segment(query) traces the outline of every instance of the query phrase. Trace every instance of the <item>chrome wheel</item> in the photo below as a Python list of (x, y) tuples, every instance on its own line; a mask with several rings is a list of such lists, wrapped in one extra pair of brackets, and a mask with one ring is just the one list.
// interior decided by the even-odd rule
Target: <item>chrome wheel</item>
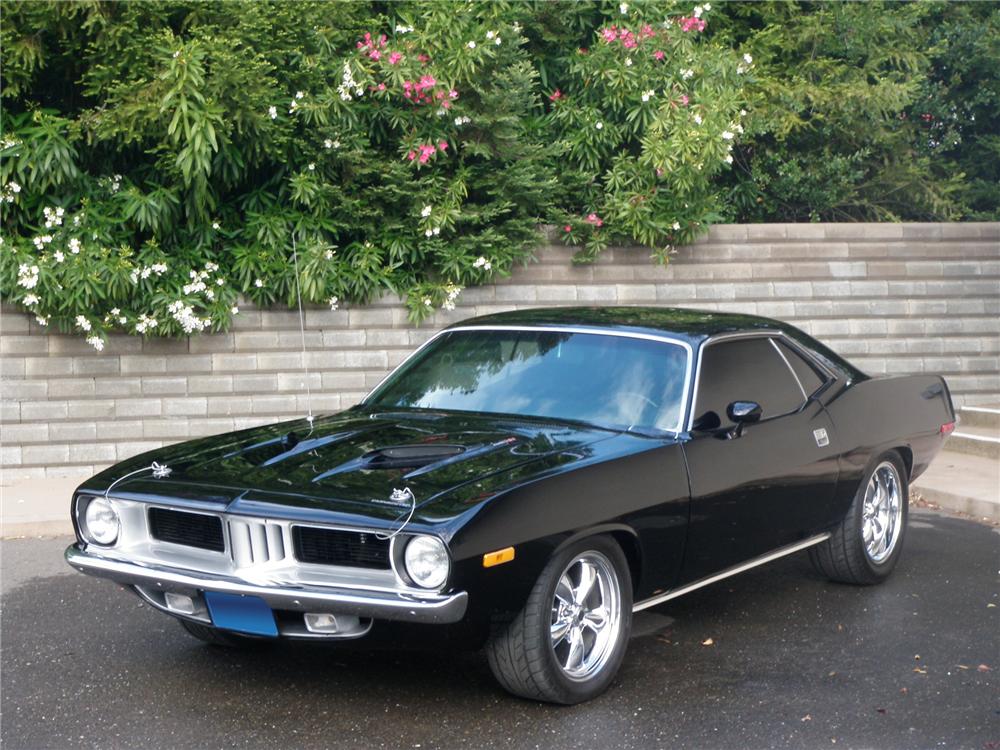
[(574, 681), (584, 681), (598, 673), (609, 661), (617, 644), (622, 623), (622, 600), (619, 580), (612, 563), (603, 553), (588, 550), (574, 558), (564, 570), (558, 581), (552, 604), (550, 631), (550, 641), (557, 663), (565, 676)]
[(884, 562), (891, 554), (900, 535), (900, 524), (902, 516), (902, 493), (897, 469), (893, 463), (887, 461), (878, 465), (872, 475), (867, 487), (862, 510), (862, 535), (866, 553), (869, 559), (876, 564)]

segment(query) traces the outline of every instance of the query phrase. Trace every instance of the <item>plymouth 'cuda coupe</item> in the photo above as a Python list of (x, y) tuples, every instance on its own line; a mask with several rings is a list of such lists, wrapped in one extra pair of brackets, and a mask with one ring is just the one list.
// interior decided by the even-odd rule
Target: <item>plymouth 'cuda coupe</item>
[(885, 580), (899, 560), (907, 525), (908, 484), (925, 470), (954, 426), (954, 411), (944, 379), (930, 375), (871, 378), (807, 335), (786, 323), (750, 316), (652, 308), (564, 308), (503, 313), (464, 321), (435, 335), (353, 408), (340, 414), (296, 420), (183, 443), (132, 458), (82, 484), (72, 501), (77, 540), (65, 553), (71, 567), (116, 581), (208, 643), (241, 647), (276, 638), (326, 640), (361, 638), (374, 629), (428, 624), (480, 633), (492, 671), (504, 688), (520, 696), (567, 705), (591, 698), (609, 686), (625, 656), (632, 614), (768, 561), (806, 549), (819, 572), (835, 581), (868, 585)]

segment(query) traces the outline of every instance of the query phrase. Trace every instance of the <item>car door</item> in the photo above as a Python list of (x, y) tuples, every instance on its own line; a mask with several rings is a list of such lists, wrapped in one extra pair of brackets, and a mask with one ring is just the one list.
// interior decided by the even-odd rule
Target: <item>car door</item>
[[(820, 402), (810, 396), (823, 385), (823, 378), (806, 362), (787, 341), (779, 341), (777, 336), (735, 334), (714, 338), (703, 344), (697, 369), (691, 437), (684, 445), (691, 485), (691, 515), (681, 582), (693, 581), (794, 542), (818, 530), (833, 499), (838, 470), (837, 449), (832, 423)], [(762, 406), (761, 420), (737, 430), (726, 414), (728, 404), (737, 401), (754, 401)]]

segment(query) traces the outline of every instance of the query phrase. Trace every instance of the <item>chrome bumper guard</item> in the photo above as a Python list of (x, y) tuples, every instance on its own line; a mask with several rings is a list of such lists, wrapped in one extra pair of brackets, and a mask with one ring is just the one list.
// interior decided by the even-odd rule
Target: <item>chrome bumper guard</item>
[(195, 595), (210, 591), (261, 597), (272, 609), (314, 613), (326, 613), (348, 615), (366, 618), (434, 624), (457, 623), (465, 614), (468, 597), (465, 591), (448, 594), (427, 593), (418, 596), (406, 593), (314, 586), (283, 586), (259, 585), (235, 578), (204, 574), (194, 571), (124, 561), (103, 556), (73, 544), (66, 549), (65, 558), (69, 565), (80, 572), (132, 586), (149, 602), (156, 605), (144, 591), (150, 590)]

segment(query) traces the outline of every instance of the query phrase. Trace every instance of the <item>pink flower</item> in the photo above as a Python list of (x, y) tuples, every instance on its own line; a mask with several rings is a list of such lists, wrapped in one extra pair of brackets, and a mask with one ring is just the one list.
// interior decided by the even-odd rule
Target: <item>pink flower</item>
[(704, 30), (706, 26), (706, 22), (703, 20), (693, 16), (691, 17), (681, 17), (679, 20), (683, 32), (697, 31), (699, 32)]
[(665, 53), (664, 52), (660, 50), (656, 50), (653, 54), (654, 59), (658, 61), (662, 61), (665, 57)]
[(395, 65), (399, 63), (403, 58), (402, 53), (398, 52), (391, 52), (388, 57), (388, 61), (390, 65)]
[(596, 227), (601, 227), (603, 224), (603, 220), (595, 213), (589, 213), (585, 219), (586, 222)]
[(413, 161), (415, 159), (416, 155), (415, 151), (411, 150), (407, 153), (407, 158), (409, 161)]
[(435, 148), (433, 144), (424, 144), (419, 146), (419, 162), (423, 164), (427, 163), (431, 156), (435, 154)]
[(687, 106), (689, 103), (689, 98), (686, 94), (682, 94), (679, 98), (679, 103), (680, 101), (681, 106)]
[(603, 39), (606, 43), (611, 43), (617, 40), (617, 28), (613, 25), (612, 27), (603, 29), (601, 32)]
[(650, 38), (655, 36), (655, 32), (650, 25), (646, 24), (641, 27), (639, 34), (641, 38)]
[(448, 146), (447, 142), (442, 140), (438, 144), (438, 149), (443, 152), (448, 148)]
[(420, 80), (418, 84), (418, 88), (428, 88), (432, 87), (436, 84), (436, 80), (433, 76), (425, 75)]
[(552, 101), (557, 101), (563, 98), (564, 96), (560, 89), (557, 88), (553, 93), (547, 97)]
[(418, 55), (418, 60), (423, 64), (427, 64), (430, 60), (429, 56), (428, 55), (422, 53)]
[(377, 87), (377, 90), (382, 91), (386, 90), (386, 86), (385, 83), (379, 83)]
[(451, 89), (448, 93), (449, 98), (453, 100), (458, 98), (458, 94), (457, 90)]
[(572, 229), (571, 225), (568, 225), (568, 224), (563, 227), (564, 232), (568, 233), (572, 231)]
[(369, 57), (377, 61), (381, 58), (381, 52), (377, 49), (372, 49), (369, 53)]

